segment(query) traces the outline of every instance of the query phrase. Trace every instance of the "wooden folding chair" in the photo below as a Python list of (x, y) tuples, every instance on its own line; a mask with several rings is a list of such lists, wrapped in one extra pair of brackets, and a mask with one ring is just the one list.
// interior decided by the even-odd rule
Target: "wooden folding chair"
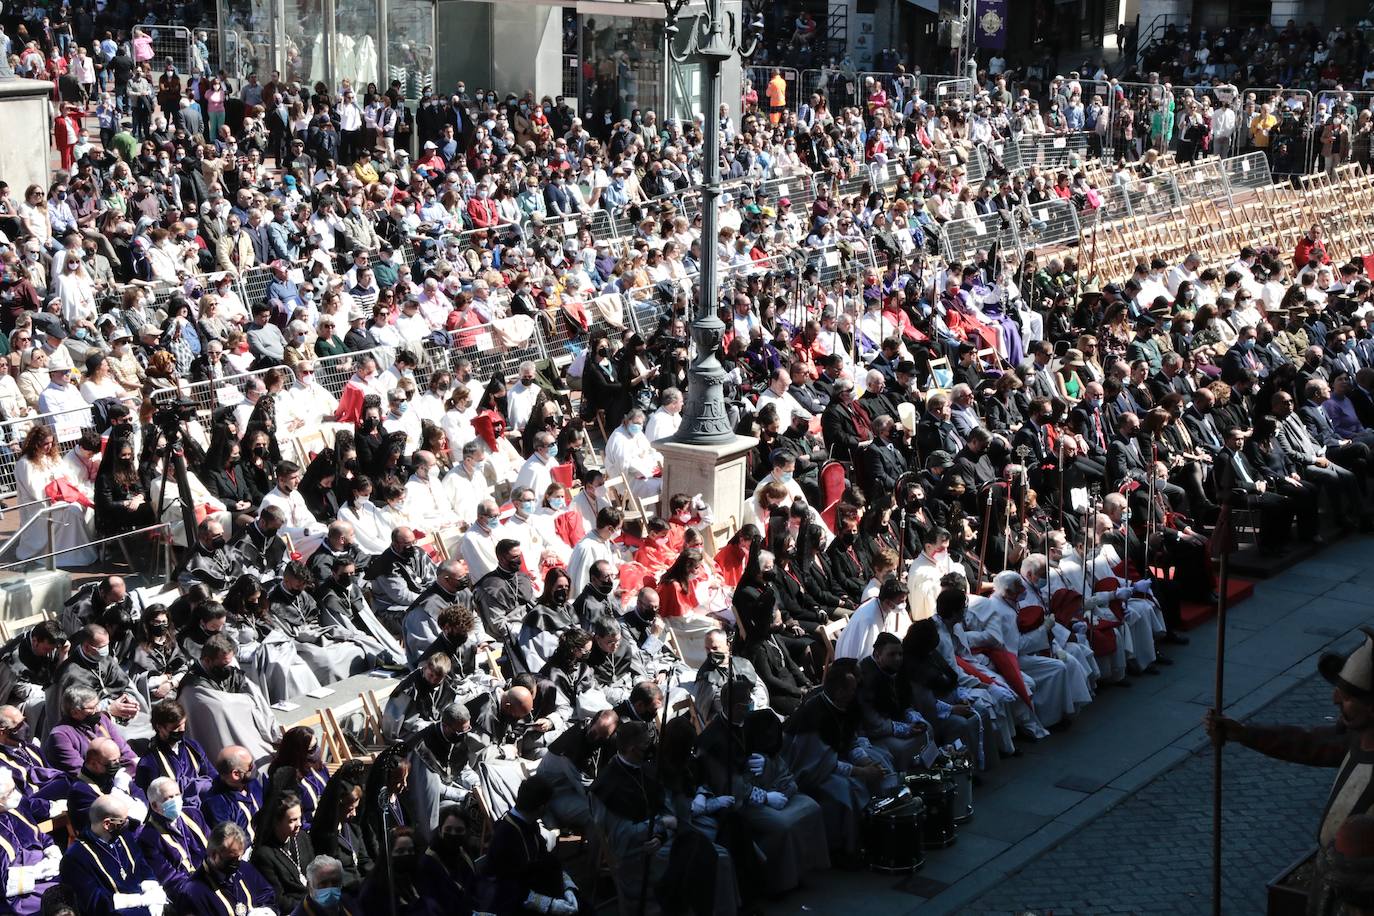
[(689, 716), (695, 731), (699, 734), (703, 730), (703, 725), (694, 701), (692, 697), (688, 695), (676, 703), (672, 706), (673, 718), (685, 714)]
[(50, 615), (46, 612), (40, 612), (25, 617), (8, 620), (0, 620), (0, 642), (7, 642), (14, 637), (20, 635), (39, 623), (50, 619)]
[(828, 668), (835, 658), (835, 647), (839, 637), (847, 625), (848, 619), (847, 617), (825, 623), (819, 630), (825, 651), (824, 667)]

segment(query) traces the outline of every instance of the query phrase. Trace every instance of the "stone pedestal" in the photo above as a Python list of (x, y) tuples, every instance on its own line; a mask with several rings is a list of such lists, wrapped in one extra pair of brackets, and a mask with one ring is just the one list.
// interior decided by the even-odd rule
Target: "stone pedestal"
[(6, 138), (0, 145), (0, 173), (11, 187), (14, 200), (22, 200), (24, 188), (34, 183), (47, 191), (51, 173), (50, 167), (52, 127), (50, 103), (54, 86), (50, 81), (11, 78), (0, 80), (0, 137)]
[(749, 450), (757, 445), (757, 438), (739, 436), (731, 441), (715, 445), (695, 445), (664, 439), (653, 444), (663, 456), (663, 494), (665, 510), (667, 497), (678, 492), (691, 496), (700, 494), (712, 509), (718, 523), (733, 517), (737, 524), (741, 522), (747, 479), (745, 459)]

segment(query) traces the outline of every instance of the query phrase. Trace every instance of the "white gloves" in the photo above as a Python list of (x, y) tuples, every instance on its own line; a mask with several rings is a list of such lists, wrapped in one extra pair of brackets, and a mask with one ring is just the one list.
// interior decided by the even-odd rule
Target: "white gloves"
[(1087, 633), (1088, 627), (1085, 621), (1078, 620), (1073, 622), (1072, 631), (1076, 636), (1083, 636)]
[(275, 916), (275, 910), (269, 907), (254, 907), (248, 911), (248, 916)]
[(145, 905), (150, 907), (155, 906), (163, 907), (167, 905), (169, 900), (162, 886), (155, 880), (148, 880), (141, 883), (141, 887), (143, 891), (143, 897)]
[(27, 866), (14, 866), (9, 869), (5, 889), (5, 895), (7, 899), (12, 900), (33, 891), (38, 877), (36, 868)]
[(1152, 595), (1152, 580), (1148, 578), (1136, 581), (1133, 585), (1133, 590), (1143, 595)]
[(764, 770), (766, 763), (766, 758), (760, 754), (751, 754), (747, 760), (747, 767), (751, 775), (757, 776), (761, 775)]
[(130, 775), (126, 769), (121, 768), (116, 773), (113, 779), (113, 783), (116, 788), (122, 791), (127, 792), (132, 780)]
[(915, 709), (909, 709), (905, 711), (904, 718), (905, 722), (910, 725), (915, 725), (923, 721), (922, 717)]
[(1119, 600), (1126, 600), (1130, 598), (1134, 592), (1133, 588), (1129, 586), (1125, 586), (1117, 589), (1114, 594), (1115, 598)]
[(787, 806), (788, 800), (786, 796), (779, 792), (770, 791), (766, 793), (766, 804), (770, 807), (776, 810), (781, 810)]
[(551, 912), (551, 908), (554, 902), (552, 898), (546, 895), (530, 892), (524, 902), (524, 908), (540, 913), (547, 914)]
[(68, 803), (66, 799), (59, 799), (51, 802), (49, 810), (49, 815), (51, 819), (67, 812)]
[(901, 738), (907, 738), (911, 736), (913, 732), (913, 727), (905, 722), (900, 722), (894, 721), (892, 724), (893, 733), (894, 737)]
[(1008, 688), (996, 683), (988, 684), (989, 690), (995, 699), (1004, 702), (1015, 702), (1018, 698), (1016, 694)]
[(127, 806), (127, 815), (130, 820), (141, 822), (146, 822), (148, 817), (148, 806), (142, 801), (130, 796)]
[(117, 892), (113, 894), (113, 908), (117, 911), (139, 908), (145, 906), (144, 895), (140, 894), (122, 893)]
[(749, 803), (757, 807), (765, 804), (767, 800), (767, 793), (761, 787), (752, 787), (749, 799)]
[(956, 687), (955, 691), (957, 699), (961, 702), (965, 703), (969, 702), (973, 699), (973, 695), (970, 689), (963, 687)]
[(735, 802), (734, 796), (720, 796), (708, 797), (702, 793), (698, 793), (693, 800), (691, 808), (693, 814), (698, 816), (715, 813), (733, 806)]

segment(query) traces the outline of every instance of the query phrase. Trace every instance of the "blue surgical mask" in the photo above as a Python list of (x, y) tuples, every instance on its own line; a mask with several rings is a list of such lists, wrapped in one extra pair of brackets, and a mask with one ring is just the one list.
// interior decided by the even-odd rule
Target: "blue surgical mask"
[(558, 457), (558, 447), (556, 442), (549, 446), (548, 452), (548, 456), (551, 460)]
[(556, 511), (561, 511), (566, 509), (567, 504), (566, 499), (560, 496), (561, 497), (554, 497), (549, 500), (549, 504), (550, 508)]
[(792, 481), (794, 476), (793, 472), (783, 472), (781, 475), (781, 481), (785, 483)]
[(536, 510), (536, 502), (533, 500), (525, 500), (520, 503), (520, 509), (521, 513), (528, 516), (533, 514)]
[(338, 905), (341, 900), (342, 894), (342, 889), (338, 887), (317, 888), (311, 892), (311, 896), (314, 901), (321, 906), (326, 907), (333, 907)]
[(161, 803), (160, 809), (160, 813), (169, 820), (176, 820), (180, 815), (183, 809), (183, 800), (181, 796), (169, 797)]
[(627, 432), (632, 436), (639, 435), (643, 430), (643, 425), (639, 423), (630, 423), (627, 428)]

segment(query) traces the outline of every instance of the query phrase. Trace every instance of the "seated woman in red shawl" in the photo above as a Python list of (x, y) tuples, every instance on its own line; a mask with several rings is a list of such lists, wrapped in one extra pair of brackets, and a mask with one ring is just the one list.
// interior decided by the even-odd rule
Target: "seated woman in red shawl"
[(572, 504), (572, 496), (570, 490), (562, 484), (555, 481), (550, 483), (545, 492), (536, 516), (564, 544), (569, 548), (569, 553), (585, 535), (585, 523), (581, 514)]
[(669, 523), (658, 517), (653, 517), (648, 521), (646, 534), (635, 554), (635, 561), (656, 578), (661, 577), (673, 564), (681, 553), (681, 538), (679, 534), (679, 546), (674, 549)]
[(759, 537), (760, 531), (754, 524), (746, 524), (715, 554), (715, 562), (723, 582), (733, 588), (737, 585), (747, 563), (751, 546)]
[(712, 522), (708, 510), (704, 511), (695, 506), (693, 499), (682, 493), (676, 493), (669, 498), (666, 520), (669, 527), (668, 534), (668, 544), (675, 554), (683, 549), (686, 528), (699, 528)]

